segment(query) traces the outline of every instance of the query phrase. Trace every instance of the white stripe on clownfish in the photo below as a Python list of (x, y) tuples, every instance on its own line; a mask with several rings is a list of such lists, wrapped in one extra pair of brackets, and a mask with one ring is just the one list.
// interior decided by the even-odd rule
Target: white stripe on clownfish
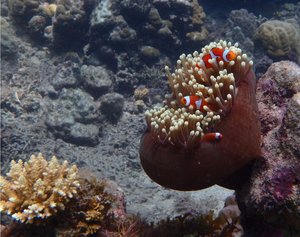
[(228, 50), (224, 50), (222, 57), (222, 61), (223, 59), (225, 62), (229, 62), (231, 61), (227, 59), (227, 54), (231, 51), (227, 49)]

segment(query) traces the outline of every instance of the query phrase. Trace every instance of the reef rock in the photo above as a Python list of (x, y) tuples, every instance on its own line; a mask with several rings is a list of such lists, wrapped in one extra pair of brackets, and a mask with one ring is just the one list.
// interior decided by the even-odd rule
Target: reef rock
[(59, 64), (56, 69), (56, 73), (49, 79), (50, 83), (54, 88), (56, 90), (60, 90), (63, 88), (75, 87), (78, 83), (78, 81), (80, 74), (80, 69), (78, 64), (71, 61), (66, 61), (64, 62)]
[(7, 20), (5, 18), (1, 17), (0, 16), (1, 28), (1, 57), (7, 59), (14, 59), (17, 53), (18, 46), (20, 43), (14, 35), (14, 31)]
[(245, 53), (251, 58), (254, 51), (254, 44), (252, 40), (252, 38), (255, 33), (257, 29), (257, 22), (253, 13), (249, 13), (246, 9), (242, 9), (238, 10), (234, 10), (232, 11), (231, 12), (228, 19), (227, 20), (227, 24), (225, 24), (224, 32), (226, 33), (226, 38), (231, 39), (231, 41), (239, 42), (243, 42), (243, 43), (239, 45), (244, 52)]
[(116, 93), (108, 93), (106, 94), (100, 98), (101, 105), (100, 106), (100, 110), (102, 114), (106, 117), (109, 122), (113, 123), (117, 123), (121, 116), (122, 116), (123, 112), (124, 101), (124, 97), (120, 94)]
[(292, 50), (296, 50), (300, 54), (300, 30), (296, 20), (292, 19), (288, 19), (290, 20), (280, 21), (276, 20), (268, 21), (260, 25), (258, 29), (256, 34), (254, 35), (254, 39), (261, 40), (262, 44), (266, 49), (268, 54), (272, 56), (284, 56)]
[(55, 135), (55, 137), (63, 139), (65, 141), (73, 143), (79, 145), (94, 146), (99, 144), (98, 136), (99, 130), (98, 126), (94, 125), (93, 123), (101, 121), (98, 112), (99, 106), (97, 102), (94, 102), (94, 98), (89, 94), (79, 89), (69, 89), (63, 88), (59, 95), (59, 99), (50, 99), (46, 100), (45, 107), (48, 111), (47, 110), (48, 115), (45, 121), (45, 123), (50, 131)]
[(112, 79), (111, 81), (112, 76), (109, 71), (104, 68), (99, 66), (99, 67), (83, 65), (81, 68), (81, 75), (83, 82), (84, 85), (87, 91), (95, 97), (97, 98), (107, 92), (108, 92), (112, 85)]
[[(237, 190), (237, 197), (240, 207), (244, 208), (243, 212), (253, 215), (255, 220), (258, 217), (265, 222), (274, 226), (279, 229), (283, 236), (299, 236), (300, 231), (300, 142), (300, 68), (294, 63), (287, 61), (282, 61), (277, 63), (272, 64), (264, 76), (258, 82), (256, 91), (261, 120), (262, 132), (263, 135), (261, 144), (263, 157), (257, 160), (254, 167), (251, 179), (248, 186), (241, 190)], [(263, 230), (259, 230), (261, 235)]]
[(142, 46), (141, 48), (140, 46), (140, 51), (141, 57), (151, 61), (152, 60), (156, 60), (160, 55), (160, 51), (157, 49), (153, 47), (149, 46)]
[(249, 37), (251, 37), (255, 34), (257, 27), (257, 23), (255, 17), (253, 13), (247, 13), (249, 12), (245, 9), (241, 9), (239, 10), (235, 10), (231, 11), (228, 21), (234, 26), (238, 26), (242, 29), (244, 34)]

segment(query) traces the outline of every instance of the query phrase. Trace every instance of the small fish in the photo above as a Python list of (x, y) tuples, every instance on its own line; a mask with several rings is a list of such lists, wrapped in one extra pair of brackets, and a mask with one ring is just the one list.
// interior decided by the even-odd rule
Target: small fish
[(210, 105), (209, 104), (206, 100), (202, 99), (198, 96), (196, 95), (192, 95), (194, 96), (186, 96), (181, 99), (181, 101), (185, 106), (190, 107), (188, 106), (193, 106), (193, 110), (199, 109), (201, 112), (208, 112), (202, 107), (206, 106), (210, 109), (214, 111), (217, 109)]
[(207, 68), (212, 68), (213, 66), (212, 64), (208, 62), (209, 60), (215, 58), (218, 63), (221, 61), (223, 61), (225, 65), (229, 63), (230, 61), (234, 60), (236, 56), (234, 52), (227, 49), (222, 49), (215, 47), (214, 47), (209, 54), (204, 55), (200, 64), (202, 64)]
[(215, 132), (217, 133), (209, 133), (205, 134), (201, 140), (201, 142), (213, 140), (218, 140), (222, 138), (223, 137), (221, 133)]

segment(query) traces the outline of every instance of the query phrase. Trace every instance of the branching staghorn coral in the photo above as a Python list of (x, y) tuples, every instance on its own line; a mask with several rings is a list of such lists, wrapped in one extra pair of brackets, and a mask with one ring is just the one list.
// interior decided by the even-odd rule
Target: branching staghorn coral
[[(247, 55), (241, 53), (241, 49), (238, 48), (238, 44), (232, 45), (223, 40), (218, 43), (212, 43), (204, 48), (203, 47), (201, 55), (196, 51), (191, 55), (182, 54), (177, 62), (177, 69), (171, 74), (167, 65), (165, 68), (172, 92), (171, 96), (166, 95), (165, 107), (147, 110), (145, 114), (148, 128), (151, 132), (154, 139), (164, 145), (170, 143), (181, 148), (190, 149), (198, 145), (205, 134), (215, 131), (222, 118), (228, 114), (234, 102), (236, 96), (239, 79), (248, 74), (254, 62), (249, 62), (250, 67), (246, 68)], [(236, 58), (228, 63), (221, 61), (217, 62), (214, 58), (209, 61), (213, 67), (208, 69), (201, 63), (203, 56), (209, 54), (214, 47), (225, 49), (235, 52)], [(212, 111), (209, 107), (204, 106), (205, 111), (195, 110), (191, 107), (187, 108), (180, 100), (185, 96), (189, 96), (196, 95), (205, 100), (217, 110)], [(231, 72), (235, 71), (235, 75)]]
[(71, 168), (67, 168), (69, 162), (65, 161), (61, 166), (55, 156), (48, 163), (40, 153), (36, 158), (33, 154), (29, 161), (24, 163), (24, 165), (22, 159), (17, 162), (11, 160), (11, 170), (6, 174), (10, 181), (1, 176), (0, 180), (1, 196), (0, 208), (1, 212), (5, 212), (21, 222), (29, 223), (33, 223), (39, 219), (44, 219), (51, 216), (58, 211), (65, 209), (65, 205), (73, 196), (77, 194), (78, 188), (80, 187), (78, 175), (77, 166), (73, 165)]

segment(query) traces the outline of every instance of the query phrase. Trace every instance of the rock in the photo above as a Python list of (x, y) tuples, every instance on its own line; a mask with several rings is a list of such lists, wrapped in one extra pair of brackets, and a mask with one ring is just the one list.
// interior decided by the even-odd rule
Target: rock
[(97, 29), (101, 31), (105, 29), (111, 28), (114, 26), (113, 15), (112, 2), (109, 0), (103, 0), (105, 1), (100, 1), (100, 2), (96, 8), (94, 10), (91, 15), (91, 24), (90, 33)]
[(163, 23), (159, 13), (157, 9), (153, 8), (152, 8), (149, 13), (148, 16), (148, 18), (151, 24), (155, 26), (153, 27), (157, 27), (160, 28), (162, 24)]
[(134, 87), (138, 82), (134, 74), (128, 72), (128, 70), (120, 70), (118, 73), (117, 72), (115, 84), (116, 83), (115, 91), (121, 94), (126, 96), (130, 96), (132, 95), (134, 91)]
[(103, 115), (107, 118), (108, 122), (113, 123), (117, 123), (121, 116), (123, 112), (124, 98), (121, 94), (115, 93), (108, 93), (106, 94), (100, 98), (101, 105), (100, 106), (100, 110)]
[(46, 22), (46, 18), (42, 16), (36, 15), (32, 17), (28, 23), (31, 35), (43, 35), (44, 29), (47, 23)]
[(158, 59), (158, 58), (160, 55), (160, 51), (156, 48), (149, 46), (141, 46), (140, 49), (140, 53), (141, 57), (147, 60), (154, 60)]
[(117, 25), (112, 31), (109, 36), (109, 41), (113, 44), (116, 49), (120, 50), (129, 49), (133, 49), (137, 48), (137, 34), (135, 30), (129, 27), (127, 23), (122, 16), (115, 17), (115, 21)]
[(16, 38), (13, 34), (14, 34), (14, 32), (8, 22), (2, 17), (0, 18), (1, 22), (1, 57), (5, 57), (7, 59), (14, 59), (17, 53), (18, 45), (21, 43), (19, 42), (18, 42)]
[(235, 10), (231, 11), (230, 15), (228, 20), (232, 22), (234, 26), (239, 26), (242, 30), (246, 37), (252, 37), (255, 33), (257, 28), (257, 24), (256, 19), (253, 13), (247, 13), (249, 12), (245, 9), (241, 9), (239, 10)]
[[(261, 221), (267, 223), (280, 230), (282, 236), (299, 236), (300, 232), (300, 211), (299, 207), (300, 199), (300, 96), (300, 68), (294, 63), (287, 61), (282, 61), (277, 63), (273, 63), (263, 77), (258, 81), (257, 88), (257, 97), (261, 120), (262, 130), (262, 151), (263, 157), (255, 162), (251, 178), (248, 185), (245, 185), (242, 190), (237, 190), (237, 198), (240, 206), (243, 207), (242, 213), (252, 214), (254, 220), (256, 219), (260, 220), (260, 227), (256, 226), (259, 234), (264, 233), (264, 236), (270, 236), (270, 233), (263, 232), (263, 225)], [(248, 226), (255, 224), (249, 222)]]
[(267, 55), (265, 55), (256, 63), (255, 72), (257, 78), (261, 78), (266, 72), (267, 70), (273, 62), (272, 58), (271, 60)]
[(71, 61), (67, 61), (58, 65), (56, 69), (56, 72), (50, 80), (50, 84), (53, 86), (55, 90), (61, 90), (62, 88), (66, 88), (75, 87), (76, 84), (78, 84), (80, 76), (80, 69), (78, 64)]
[(69, 142), (79, 145), (83, 145), (94, 146), (99, 143), (98, 138), (99, 128), (93, 124), (100, 121), (99, 115), (97, 112), (99, 107), (98, 103), (94, 101), (93, 97), (87, 93), (79, 89), (67, 89), (63, 88), (59, 95), (59, 98), (55, 100), (48, 99), (45, 104), (45, 107), (48, 111), (48, 115), (45, 121), (45, 123), (50, 131), (57, 137)]
[(99, 131), (99, 127), (93, 124), (89, 124), (87, 125), (80, 123), (75, 123), (71, 128), (70, 133), (66, 136), (65, 140), (67, 140), (72, 143), (77, 144), (82, 146), (83, 145), (90, 146), (94, 146), (99, 144), (98, 135)]
[(91, 66), (83, 65), (81, 68), (81, 79), (83, 82), (84, 86), (88, 92), (96, 98), (98, 98), (102, 95), (108, 92), (112, 85), (112, 79), (111, 81), (112, 76), (110, 72), (103, 67), (99, 66)]

